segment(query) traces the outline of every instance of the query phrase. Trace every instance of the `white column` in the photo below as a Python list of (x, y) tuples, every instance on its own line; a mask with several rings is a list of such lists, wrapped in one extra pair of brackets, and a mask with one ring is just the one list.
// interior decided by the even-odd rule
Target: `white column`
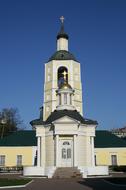
[(70, 105), (72, 105), (72, 94), (70, 94)]
[(41, 165), (41, 137), (39, 135), (37, 138), (37, 166), (40, 167)]
[(65, 94), (61, 93), (61, 105), (64, 105), (64, 95)]
[(56, 165), (58, 168), (59, 162), (59, 135), (56, 135)]
[(58, 105), (61, 105), (61, 94), (57, 95), (59, 96), (58, 99)]
[(91, 152), (92, 156), (91, 154), (92, 158), (92, 166), (95, 166), (94, 151), (94, 137), (91, 137)]
[(71, 94), (67, 93), (67, 105), (70, 105), (70, 95)]
[(73, 160), (74, 158), (74, 167), (77, 166), (77, 137), (78, 136), (74, 135), (74, 155), (73, 153), (74, 157)]

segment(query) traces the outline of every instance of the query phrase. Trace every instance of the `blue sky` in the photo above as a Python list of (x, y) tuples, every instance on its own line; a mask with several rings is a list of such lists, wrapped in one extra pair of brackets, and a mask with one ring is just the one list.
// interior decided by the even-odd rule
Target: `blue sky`
[(66, 0), (62, 1), (58, 0), (10, 0), (1, 0), (0, 3), (0, 109), (7, 107), (17, 107), (24, 123), (29, 129), (30, 127), (29, 121), (39, 117), (39, 108), (43, 102), (44, 65), (48, 59), (56, 50), (56, 36), (60, 27), (59, 17), (64, 14), (65, 20), (65, 29), (69, 36), (69, 49), (81, 63), (82, 76), (84, 111), (84, 116), (87, 118), (96, 119), (99, 123), (99, 129), (108, 129), (116, 127), (123, 127), (126, 123), (126, 0), (74, 0)]

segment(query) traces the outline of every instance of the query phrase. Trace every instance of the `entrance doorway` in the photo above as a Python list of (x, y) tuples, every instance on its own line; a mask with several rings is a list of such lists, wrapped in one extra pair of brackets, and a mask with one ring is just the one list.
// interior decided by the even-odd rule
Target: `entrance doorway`
[(60, 140), (60, 155), (61, 167), (72, 167), (73, 165), (73, 140), (71, 139), (72, 140), (65, 139), (67, 140)]

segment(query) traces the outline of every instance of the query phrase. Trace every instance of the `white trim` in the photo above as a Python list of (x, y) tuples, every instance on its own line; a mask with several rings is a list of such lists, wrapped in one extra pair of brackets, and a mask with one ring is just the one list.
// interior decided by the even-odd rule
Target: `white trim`
[(61, 130), (59, 131), (60, 130), (54, 132), (55, 135), (58, 135), (56, 134), (61, 135), (77, 135), (77, 132), (71, 130), (67, 131), (69, 130), (65, 131)]
[[(67, 118), (73, 121), (71, 123), (77, 122), (76, 123), (80, 124), (81, 123), (77, 120), (76, 120), (73, 118), (66, 115), (62, 117), (61, 117), (57, 119), (52, 122), (53, 123), (55, 124), (56, 122), (56, 124), (60, 123), (64, 123), (62, 122), (60, 122), (60, 119), (63, 118), (61, 119), (66, 118)], [(57, 122), (58, 120), (59, 120), (59, 122)], [(65, 123), (66, 123), (66, 122), (65, 121)]]
[(73, 136), (74, 150), (74, 155), (73, 153), (74, 157), (74, 167), (78, 166), (77, 165), (77, 136), (75, 135)]
[(95, 160), (94, 155), (95, 157), (94, 150), (94, 137), (91, 137), (91, 149), (92, 161), (92, 165), (94, 168), (95, 164)]
[(56, 167), (58, 167), (59, 163), (59, 135), (57, 133), (55, 140), (56, 138)]
[(39, 135), (37, 138), (37, 148), (38, 146), (37, 153), (37, 166), (40, 167), (41, 165), (41, 137)]

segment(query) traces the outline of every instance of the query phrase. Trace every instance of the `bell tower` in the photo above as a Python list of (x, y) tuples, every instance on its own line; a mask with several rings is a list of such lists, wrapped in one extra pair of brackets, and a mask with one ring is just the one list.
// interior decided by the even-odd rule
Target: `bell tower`
[[(61, 105), (59, 105), (59, 96), (62, 96), (62, 91), (64, 90), (60, 87), (65, 83), (69, 84), (69, 89), (66, 89), (66, 96), (72, 96), (71, 103), (71, 109), (73, 109), (72, 106), (82, 115), (83, 115), (82, 96), (82, 90), (81, 77), (80, 64), (76, 59), (73, 54), (69, 52), (68, 47), (68, 41), (69, 37), (67, 33), (65, 32), (64, 27), (64, 18), (63, 16), (60, 18), (61, 22), (61, 27), (59, 32), (57, 36), (57, 51), (50, 57), (48, 61), (45, 65), (45, 73), (44, 94), (43, 115), (43, 120), (45, 121), (48, 117), (54, 110), (58, 108), (60, 109)], [(74, 93), (73, 95), (73, 91), (74, 89)]]

